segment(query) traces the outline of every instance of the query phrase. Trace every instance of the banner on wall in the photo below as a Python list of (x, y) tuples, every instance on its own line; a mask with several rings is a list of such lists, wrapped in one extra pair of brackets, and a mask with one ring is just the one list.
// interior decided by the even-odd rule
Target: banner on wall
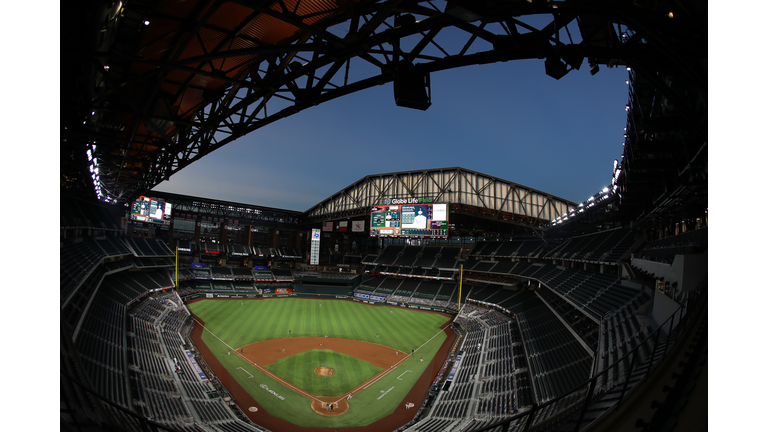
[(208, 381), (207, 377), (204, 373), (192, 354), (189, 350), (185, 350), (185, 353), (190, 363), (197, 374), (201, 381)]
[(461, 361), (462, 355), (458, 355), (448, 376), (446, 380), (447, 381), (452, 381), (454, 378), (458, 370)]
[(378, 302), (386, 300), (386, 296), (371, 294), (362, 293), (358, 292), (354, 292), (354, 297), (356, 298), (373, 301)]
[(352, 227), (351, 231), (354, 232), (364, 232), (365, 230), (365, 222), (364, 220), (360, 220), (358, 221), (352, 221)]

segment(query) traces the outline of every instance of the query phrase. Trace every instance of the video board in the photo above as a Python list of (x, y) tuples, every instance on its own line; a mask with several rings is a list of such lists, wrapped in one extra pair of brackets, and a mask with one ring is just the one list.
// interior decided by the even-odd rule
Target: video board
[(448, 238), (448, 204), (389, 204), (371, 207), (370, 236), (375, 237), (407, 237), (430, 238)]
[(169, 225), (171, 217), (171, 204), (164, 201), (148, 197), (142, 196), (132, 203), (130, 218), (133, 221), (147, 222), (165, 225)]

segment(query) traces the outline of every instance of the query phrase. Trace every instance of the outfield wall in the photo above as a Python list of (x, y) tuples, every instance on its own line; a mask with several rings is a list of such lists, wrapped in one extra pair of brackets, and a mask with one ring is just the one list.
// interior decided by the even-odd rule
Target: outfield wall
[(293, 292), (289, 294), (225, 294), (217, 292), (201, 292), (186, 296), (182, 299), (186, 303), (196, 299), (250, 299), (273, 298), (286, 297), (309, 298), (338, 299), (349, 300), (374, 305), (387, 305), (411, 309), (443, 313), (454, 316), (458, 313), (455, 310), (446, 308), (401, 302), (389, 301), (382, 301), (360, 298), (354, 296), (333, 294), (305, 293), (301, 293)]

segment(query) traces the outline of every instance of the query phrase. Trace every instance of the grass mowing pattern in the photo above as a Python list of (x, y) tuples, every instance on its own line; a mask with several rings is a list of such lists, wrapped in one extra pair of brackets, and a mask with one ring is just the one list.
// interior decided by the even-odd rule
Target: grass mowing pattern
[[(342, 396), (385, 369), (373, 365), (369, 362), (352, 357), (330, 350), (318, 350), (308, 351), (279, 360), (273, 364), (264, 367), (271, 372), (283, 378), (298, 387), (316, 396)], [(324, 376), (316, 374), (313, 369), (318, 366), (327, 366), (335, 370), (334, 375)]]
[(336, 337), (370, 342), (391, 347), (407, 353), (418, 347), (437, 332), (440, 326), (449, 319), (444, 316), (411, 310), (368, 305), (356, 302), (297, 298), (277, 298), (243, 302), (228, 300), (204, 300), (189, 305), (189, 309), (206, 322), (209, 329), (232, 347), (238, 347), (262, 340), (289, 337), (289, 329), (292, 336)]
[[(276, 298), (252, 301), (214, 300), (204, 300), (187, 305), (189, 309), (207, 323), (206, 327), (233, 348), (264, 340), (287, 337), (290, 329), (292, 336), (325, 336), (361, 340), (388, 346), (408, 353), (430, 339), (449, 318), (444, 316), (412, 310), (369, 305), (350, 301), (291, 298)], [(349, 401), (350, 410), (342, 416), (324, 417), (313, 412), (307, 398), (269, 377), (236, 355), (228, 356), (226, 346), (205, 330), (202, 335), (203, 341), (239, 384), (271, 414), (299, 426), (337, 428), (366, 426), (392, 413), (422, 373), (445, 339), (445, 334), (441, 333), (425, 346), (412, 358), (404, 362), (385, 377)], [(280, 400), (262, 388), (262, 383), (285, 398)], [(395, 388), (380, 400), (379, 395), (391, 387)], [(406, 370), (412, 370), (399, 380), (396, 378)], [(418, 360), (421, 355), (425, 358), (423, 363)]]

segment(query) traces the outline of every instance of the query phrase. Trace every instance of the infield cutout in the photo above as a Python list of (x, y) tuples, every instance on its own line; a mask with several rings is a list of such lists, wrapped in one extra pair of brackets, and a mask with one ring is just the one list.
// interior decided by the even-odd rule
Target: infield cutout
[[(321, 400), (312, 401), (311, 407), (315, 413), (325, 416), (336, 416), (344, 414), (349, 410), (349, 406), (345, 400), (333, 400), (336, 398), (320, 398)], [(328, 406), (333, 405), (332, 409)]]
[(314, 369), (314, 373), (318, 375), (325, 376), (329, 376), (334, 374), (335, 373), (335, 369), (328, 367), (322, 366)]

